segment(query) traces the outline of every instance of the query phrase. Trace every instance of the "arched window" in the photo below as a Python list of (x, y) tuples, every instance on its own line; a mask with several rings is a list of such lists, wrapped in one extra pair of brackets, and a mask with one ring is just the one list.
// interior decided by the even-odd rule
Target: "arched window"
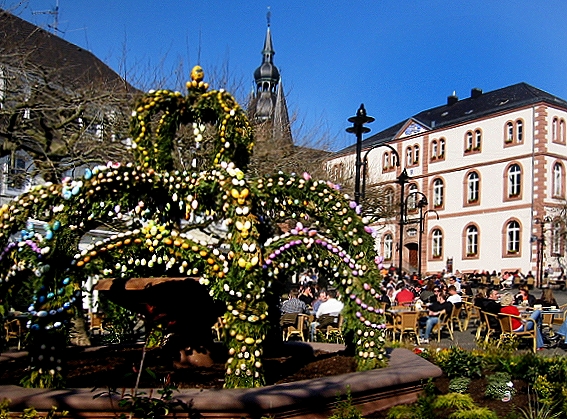
[(413, 148), (411, 147), (407, 147), (406, 152), (406, 167), (414, 165), (413, 164)]
[(417, 202), (417, 193), (416, 193), (418, 190), (417, 185), (413, 183), (409, 185), (408, 195), (406, 199), (407, 210), (410, 211), (416, 210)]
[(446, 158), (445, 157), (445, 140), (444, 138), (440, 138), (439, 141), (439, 152), (438, 157), (442, 159)]
[(564, 180), (563, 167), (558, 161), (553, 167), (553, 197), (563, 197), (564, 193), (563, 192), (563, 186)]
[(508, 170), (508, 197), (510, 198), (519, 197), (521, 193), (521, 167), (517, 164), (512, 164)]
[(386, 234), (384, 237), (384, 259), (387, 260), (391, 260), (393, 255), (393, 238), (391, 234)]
[(559, 136), (558, 140), (562, 143), (565, 143), (566, 141), (566, 133), (565, 120), (563, 119), (561, 119), (559, 125)]
[(482, 135), (481, 131), (477, 129), (475, 132), (474, 150), (479, 151), (480, 151), (482, 142)]
[(518, 143), (522, 143), (523, 141), (523, 121), (521, 120), (517, 120), (516, 123), (516, 142)]
[(473, 147), (473, 133), (470, 131), (469, 130), (466, 134), (465, 147), (465, 151), (471, 151)]
[(557, 117), (554, 117), (552, 121), (552, 141), (556, 141), (555, 142), (559, 141), (558, 133), (559, 129), (559, 121)]
[(517, 221), (513, 220), (507, 224), (506, 233), (506, 250), (508, 254), (512, 254), (519, 253), (520, 249), (520, 226)]
[(442, 230), (436, 229), (432, 231), (432, 242), (431, 246), (432, 250), (432, 256), (435, 258), (442, 258), (443, 254), (443, 235), (441, 231)]
[(387, 171), (390, 167), (390, 159), (389, 152), (384, 152), (383, 155), (383, 164), (382, 166), (384, 171)]
[(478, 228), (474, 225), (469, 225), (466, 230), (466, 256), (471, 257), (478, 255)]
[(506, 127), (506, 137), (505, 139), (506, 143), (512, 143), (514, 138), (514, 126), (512, 122), (507, 122)]
[(479, 177), (478, 173), (473, 171), (468, 175), (467, 180), (467, 203), (471, 203), (478, 202), (479, 198)]
[(435, 207), (439, 207), (443, 206), (444, 200), (444, 184), (442, 179), (438, 178), (434, 180), (433, 185), (433, 203)]
[(435, 159), (437, 158), (438, 150), (438, 144), (436, 140), (433, 140), (431, 146), (431, 159)]
[(415, 165), (419, 164), (420, 153), (420, 149), (418, 145), (417, 145), (415, 146), (414, 147), (414, 158), (413, 162)]

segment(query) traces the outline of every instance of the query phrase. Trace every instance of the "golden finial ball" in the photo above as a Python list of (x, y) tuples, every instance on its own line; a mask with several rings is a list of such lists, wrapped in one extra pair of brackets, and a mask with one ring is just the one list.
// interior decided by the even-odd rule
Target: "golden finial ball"
[(201, 67), (197, 65), (196, 67), (195, 65), (191, 71), (191, 79), (197, 82), (199, 82), (203, 80), (204, 78), (204, 71)]

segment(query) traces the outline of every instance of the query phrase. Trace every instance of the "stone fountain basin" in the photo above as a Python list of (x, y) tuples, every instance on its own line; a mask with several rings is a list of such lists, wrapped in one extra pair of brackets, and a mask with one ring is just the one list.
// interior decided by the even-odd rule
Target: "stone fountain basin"
[[(174, 392), (174, 398), (182, 401), (189, 405), (204, 418), (259, 418), (263, 416), (282, 418), (328, 418), (337, 406), (337, 397), (346, 395), (349, 388), (353, 404), (365, 415), (400, 404), (414, 402), (422, 390), (423, 383), (428, 379), (442, 375), (441, 369), (407, 349), (396, 348), (388, 351), (389, 367), (369, 371), (359, 372), (250, 389), (184, 389)], [(11, 399), (10, 412), (22, 412), (25, 408), (33, 407), (40, 413), (48, 411), (52, 406), (69, 411), (69, 417), (78, 418), (106, 418), (113, 417), (122, 410), (117, 406), (121, 395), (105, 395), (94, 399), (93, 395), (101, 393), (100, 389), (74, 388), (60, 390), (42, 389), (29, 389), (11, 385), (0, 387), (0, 399)], [(169, 414), (179, 418), (191, 416), (180, 409)], [(159, 397), (155, 389), (140, 389), (139, 391)], [(132, 389), (118, 389), (119, 393), (131, 393)]]

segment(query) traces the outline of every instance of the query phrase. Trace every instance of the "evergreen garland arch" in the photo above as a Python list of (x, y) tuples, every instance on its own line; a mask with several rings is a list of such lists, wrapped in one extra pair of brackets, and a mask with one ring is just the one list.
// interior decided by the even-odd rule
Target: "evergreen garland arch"
[[(65, 344), (73, 311), (80, 308), (81, 288), (87, 276), (96, 273), (119, 280), (147, 276), (198, 276), (213, 298), (225, 303), (225, 341), (230, 357), (227, 362), (225, 386), (231, 388), (264, 386), (262, 361), (264, 344), (270, 328), (269, 303), (273, 279), (284, 271), (292, 272), (318, 266), (331, 274), (333, 283), (344, 297), (345, 332), (354, 338), (355, 353), (360, 371), (386, 365), (384, 315), (378, 304), (380, 275), (376, 264), (372, 231), (358, 215), (359, 208), (332, 183), (310, 179), (310, 175), (278, 174), (262, 178), (249, 178), (246, 169), (253, 147), (253, 133), (245, 113), (231, 95), (223, 91), (209, 91), (201, 69), (195, 67), (186, 95), (166, 90), (151, 91), (139, 100), (132, 114), (131, 132), (137, 164), (112, 163), (86, 170), (82, 179), (65, 179), (62, 183), (37, 186), (0, 209), (0, 293), (5, 311), (24, 282), (36, 290), (29, 308), (31, 372), (25, 385), (45, 387), (64, 385), (64, 363), (57, 353)], [(191, 172), (174, 170), (172, 150), (176, 132), (183, 125), (191, 126), (196, 143), (202, 142), (205, 130), (215, 136), (207, 170)], [(200, 241), (183, 229), (182, 220), (222, 223), (226, 231), (225, 242), (215, 246)], [(102, 224), (121, 225), (123, 230), (78, 252), (81, 236)], [(273, 232), (279, 222), (293, 227), (287, 232)], [(35, 231), (31, 220), (44, 225), (42, 232)]]

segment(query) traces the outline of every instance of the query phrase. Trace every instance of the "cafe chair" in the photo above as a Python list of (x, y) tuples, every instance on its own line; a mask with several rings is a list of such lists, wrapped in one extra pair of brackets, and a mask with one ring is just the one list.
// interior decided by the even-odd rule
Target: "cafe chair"
[(465, 317), (462, 323), (462, 331), (467, 330), (470, 323), (473, 322), (478, 325), (481, 320), (480, 310), (472, 302), (466, 301), (462, 301), (462, 308), (465, 312)]
[(14, 320), (9, 320), (5, 322), (4, 326), (5, 330), (5, 338), (7, 342), (13, 339), (17, 339), (17, 349), (20, 350), (21, 348), (21, 340), (23, 332), (21, 324), (18, 319), (12, 319)]
[(480, 311), (481, 320), (477, 329), (476, 335), (476, 339), (479, 340), (484, 332), (484, 339), (487, 344), (490, 338), (495, 337), (499, 334), (500, 331), (498, 327), (500, 323), (498, 315), (494, 314), (488, 312)]
[(218, 341), (222, 340), (221, 339), (223, 329), (224, 325), (223, 327), (222, 317), (218, 317), (217, 321), (211, 328), (213, 333), (213, 337)]
[(526, 284), (528, 287), (528, 289), (532, 290), (534, 287), (535, 280), (534, 277), (529, 276), (526, 280)]
[(392, 341), (395, 341), (395, 319), (393, 314), (389, 312), (385, 311), (387, 312), (384, 312), (385, 320), (385, 329), (386, 337)]
[(98, 313), (91, 312), (90, 314), (89, 312), (89, 334), (90, 336), (97, 335), (101, 335), (103, 332), (103, 315)]
[[(534, 320), (530, 318), (525, 319), (520, 316), (517, 316), (509, 314), (500, 313), (498, 316), (502, 332), (499, 339), (498, 345), (508, 336), (517, 336), (524, 339), (532, 339), (532, 347), (535, 354), (537, 351), (537, 338), (536, 340), (537, 326)], [(520, 331), (514, 331), (512, 325), (512, 319), (517, 319), (522, 323), (523, 327)], [(528, 329), (530, 321), (532, 324), (533, 322), (532, 329)]]
[(444, 309), (439, 315), (439, 319), (437, 324), (435, 324), (432, 330), (432, 333), (437, 333), (437, 341), (440, 342), (442, 332), (444, 328), (448, 331), (450, 339), (453, 341), (454, 339), (453, 330), (453, 326), (451, 320), (451, 315), (447, 315)]
[(287, 341), (293, 336), (297, 336), (302, 340), (300, 341), (305, 341), (305, 336), (304, 334), (307, 327), (308, 321), (309, 316), (305, 314), (293, 313), (287, 313), (281, 316), (280, 323), (281, 328), (282, 326), (283, 341)]
[(419, 333), (418, 318), (420, 313), (416, 311), (401, 311), (396, 314), (394, 321), (394, 336), (393, 340), (395, 341), (395, 337), (396, 333), (399, 333), (399, 340), (401, 343), (404, 334), (413, 334), (418, 340)]
[(457, 325), (460, 332), (464, 331), (462, 322), (461, 321), (461, 313), (463, 309), (463, 303), (460, 304), (462, 305), (454, 306), (450, 316), (449, 318), (448, 325), (452, 332), (454, 331), (454, 327), (455, 323)]
[(336, 321), (331, 324), (327, 325), (326, 330), (326, 337), (327, 341), (333, 340), (337, 343), (343, 342), (342, 333), (342, 329), (343, 317), (344, 316), (340, 315), (336, 317)]
[(553, 317), (553, 321), (552, 324), (555, 325), (562, 325), (563, 323), (567, 318), (567, 304), (564, 304), (558, 307), (562, 312), (562, 315), (558, 315)]

